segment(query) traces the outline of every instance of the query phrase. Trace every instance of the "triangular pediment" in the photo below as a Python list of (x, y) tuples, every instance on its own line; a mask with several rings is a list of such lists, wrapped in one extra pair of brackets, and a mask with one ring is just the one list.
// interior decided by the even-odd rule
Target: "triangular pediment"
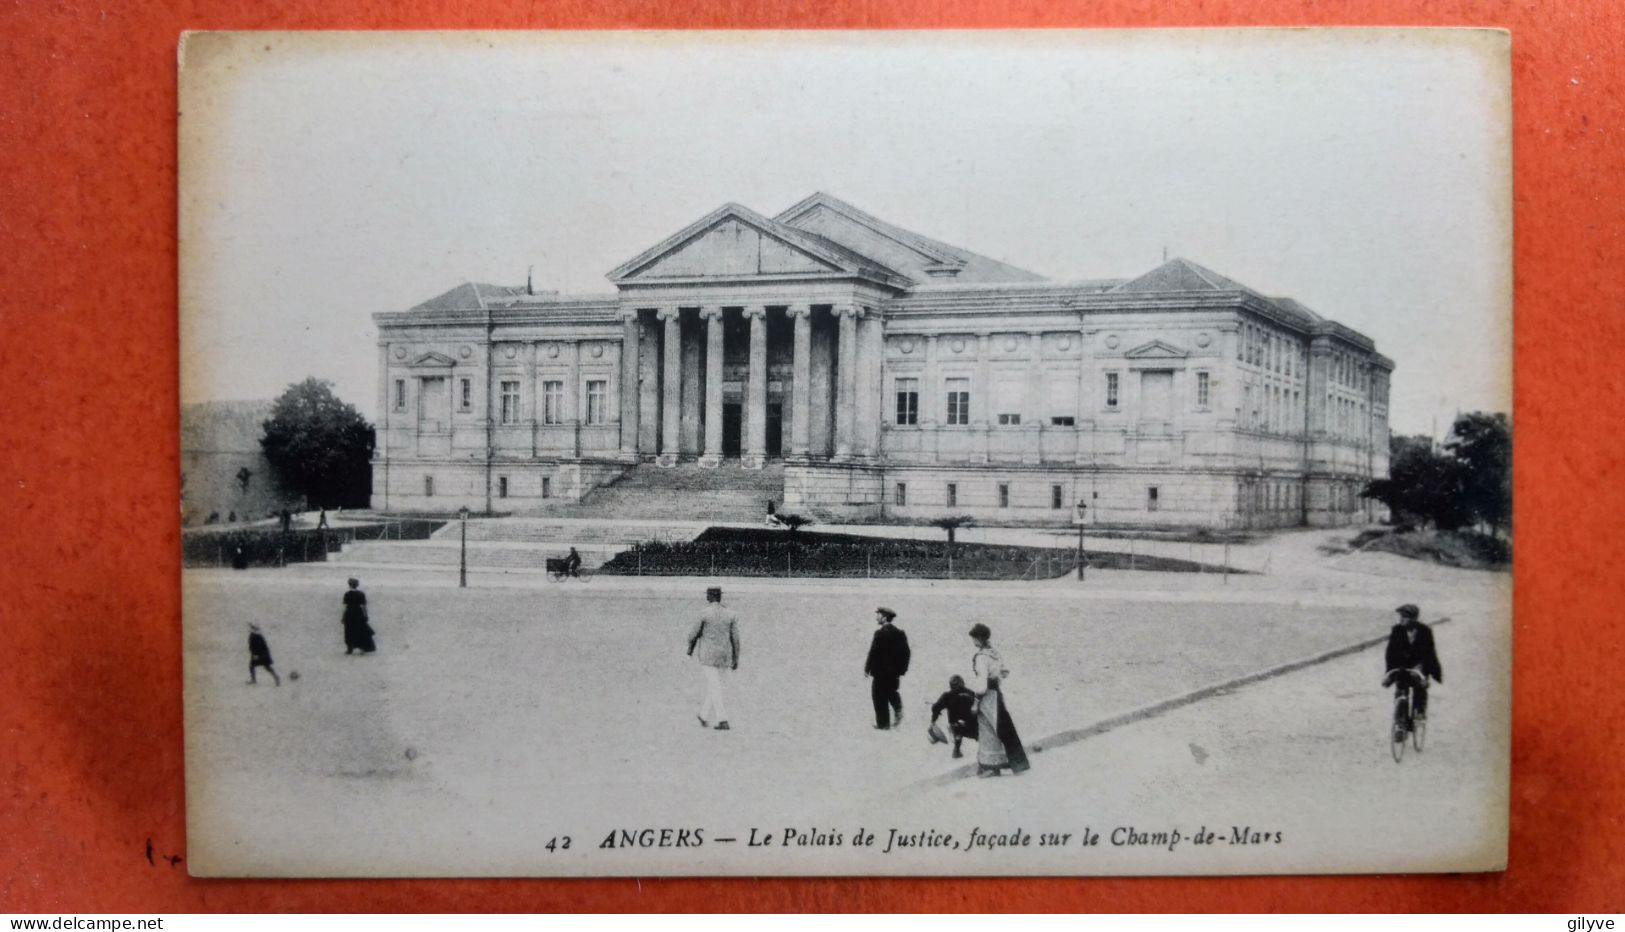
[(1207, 292), (1246, 291), (1246, 287), (1198, 264), (1182, 258), (1175, 258), (1140, 276), (1123, 283), (1113, 290), (1118, 293)]
[(1124, 357), (1130, 359), (1182, 359), (1188, 356), (1187, 352), (1173, 345), (1161, 340), (1153, 340), (1125, 352)]
[(699, 220), (609, 273), (609, 278), (616, 283), (668, 280), (711, 279), (735, 279), (759, 276), (857, 274), (864, 271), (862, 264), (818, 239), (775, 222), (739, 205), (730, 204)]
[(787, 226), (814, 234), (840, 245), (918, 282), (936, 279), (972, 283), (1040, 281), (1042, 276), (908, 230), (869, 214), (848, 203), (823, 192), (817, 192), (776, 216), (774, 220)]
[(407, 365), (412, 368), (445, 368), (453, 366), (455, 362), (450, 356), (437, 352), (430, 351), (418, 356)]

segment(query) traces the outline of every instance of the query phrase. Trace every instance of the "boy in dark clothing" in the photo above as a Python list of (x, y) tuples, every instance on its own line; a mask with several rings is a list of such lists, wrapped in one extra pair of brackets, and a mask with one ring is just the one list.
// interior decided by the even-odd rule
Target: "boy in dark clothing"
[(933, 743), (946, 743), (947, 739), (935, 725), (939, 714), (946, 712), (948, 724), (953, 737), (953, 758), (962, 758), (961, 741), (965, 738), (976, 739), (978, 734), (975, 707), (977, 695), (966, 686), (959, 674), (950, 678), (949, 687), (931, 707), (932, 714), (928, 735)]
[(263, 666), (273, 677), (276, 686), (280, 686), (280, 678), (272, 666), (273, 661), (267, 643), (258, 626), (251, 624), (248, 644), (250, 653), (250, 676), (249, 685), (256, 685), (256, 669)]

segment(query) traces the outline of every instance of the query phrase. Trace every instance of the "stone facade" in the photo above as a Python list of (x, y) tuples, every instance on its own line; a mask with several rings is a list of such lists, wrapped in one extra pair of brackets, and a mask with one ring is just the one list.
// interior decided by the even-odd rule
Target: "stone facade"
[(233, 514), (238, 521), (262, 519), (285, 508), (298, 511), (304, 506), (303, 498), (281, 488), (260, 446), (264, 422), (272, 416), (272, 400), (197, 403), (183, 406), (180, 421), (180, 459), (183, 526), (205, 524), (213, 514), (218, 522), (226, 522)]
[(407, 311), (378, 314), (381, 412), (373, 504), (391, 510), (525, 510), (579, 498), (637, 462), (757, 468), (771, 459), (785, 462), (784, 507), (830, 518), (910, 520), (962, 513), (995, 523), (1068, 523), (1077, 501), (1101, 524), (1266, 527), (1355, 523), (1377, 516), (1358, 492), (1371, 477), (1387, 475), (1389, 362), (1366, 337), (1287, 298), (1271, 298), (1181, 258), (1135, 278), (1059, 283), (888, 224), (832, 197), (817, 193), (774, 218), (728, 204), (610, 272), (615, 295), (568, 297), (521, 288), (468, 284)]

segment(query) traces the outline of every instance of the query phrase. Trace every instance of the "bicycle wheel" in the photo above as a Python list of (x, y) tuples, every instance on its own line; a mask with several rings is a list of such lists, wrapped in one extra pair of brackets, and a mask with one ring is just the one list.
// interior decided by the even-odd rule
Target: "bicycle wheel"
[(1396, 700), (1394, 718), (1390, 728), (1390, 747), (1393, 760), (1397, 763), (1401, 762), (1404, 754), (1407, 737), (1407, 729), (1408, 711), (1406, 699), (1402, 696)]

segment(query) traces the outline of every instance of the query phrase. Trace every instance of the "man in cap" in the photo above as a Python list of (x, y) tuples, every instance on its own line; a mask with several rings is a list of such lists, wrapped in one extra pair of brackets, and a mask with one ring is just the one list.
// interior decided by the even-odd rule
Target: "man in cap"
[(738, 617), (722, 604), (722, 588), (710, 587), (707, 591), (707, 606), (688, 636), (688, 655), (697, 657), (705, 677), (706, 691), (698, 715), (702, 727), (712, 727), (716, 730), (731, 730), (724, 705), (722, 681), (724, 671), (737, 670), (740, 645), (737, 631)]
[[(903, 706), (899, 691), (900, 678), (907, 673), (910, 659), (910, 650), (906, 634), (893, 624), (896, 613), (888, 608), (879, 606), (874, 614), (878, 627), (873, 636), (865, 667), (865, 675), (872, 678), (871, 691), (876, 720), (875, 728), (885, 730), (903, 722)], [(895, 723), (891, 718), (895, 712)]]
[(1393, 685), (1403, 677), (1411, 680), (1414, 688), (1414, 701), (1413, 714), (1418, 719), (1425, 719), (1429, 678), (1442, 684), (1442, 669), (1436, 651), (1432, 629), (1419, 621), (1419, 608), (1413, 604), (1404, 604), (1395, 610), (1401, 620), (1392, 627), (1385, 655), (1387, 674), (1382, 682), (1384, 686)]

